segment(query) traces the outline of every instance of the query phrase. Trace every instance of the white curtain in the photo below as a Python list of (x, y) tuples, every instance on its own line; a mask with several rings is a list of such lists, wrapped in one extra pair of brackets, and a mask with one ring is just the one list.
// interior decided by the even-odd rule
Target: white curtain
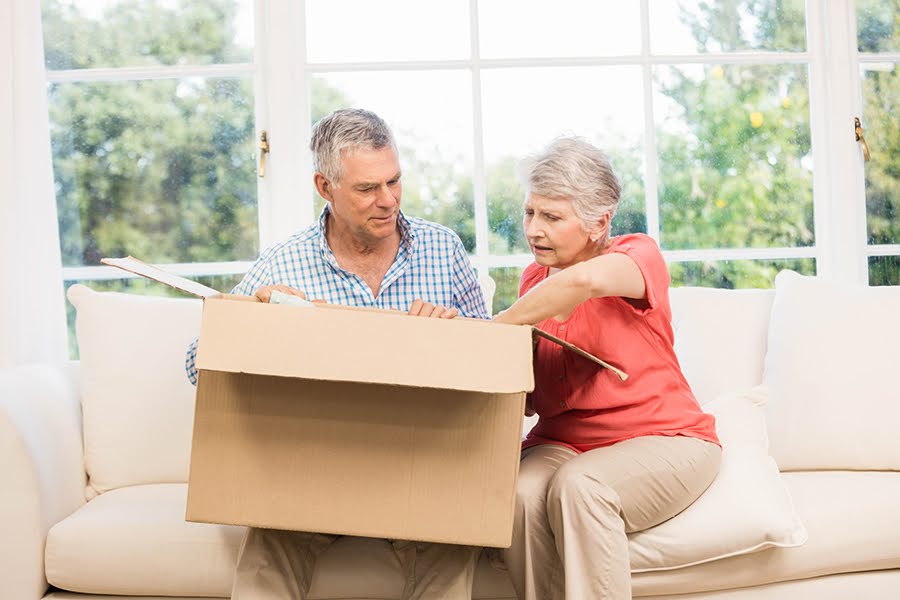
[(33, 362), (54, 362), (66, 359), (66, 326), (57, 217), (53, 182), (43, 55), (40, 4), (39, 0), (0, 0), (0, 368)]

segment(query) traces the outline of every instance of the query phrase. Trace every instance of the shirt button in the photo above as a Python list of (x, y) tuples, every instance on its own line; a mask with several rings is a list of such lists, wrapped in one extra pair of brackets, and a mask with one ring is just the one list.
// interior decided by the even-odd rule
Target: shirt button
[(566, 406), (566, 402), (565, 401), (561, 401), (560, 403), (560, 407), (564, 407)]
[(559, 375), (558, 377), (558, 381), (562, 382), (563, 380), (564, 382), (564, 377), (563, 375)]

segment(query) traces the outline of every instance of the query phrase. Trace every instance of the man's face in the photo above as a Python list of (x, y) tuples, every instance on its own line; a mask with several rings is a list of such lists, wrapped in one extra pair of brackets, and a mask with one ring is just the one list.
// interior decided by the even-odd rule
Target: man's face
[(590, 239), (590, 233), (584, 230), (582, 222), (576, 214), (570, 200), (544, 197), (536, 194), (529, 194), (525, 202), (523, 223), (526, 237), (537, 263), (543, 266), (562, 269), (592, 257), (596, 254), (597, 246)]
[(358, 148), (342, 153), (342, 176), (337, 186), (330, 186), (332, 212), (336, 221), (341, 228), (346, 228), (360, 243), (371, 244), (390, 237), (396, 232), (402, 189), (400, 180), (401, 174), (397, 153), (393, 147), (387, 146), (380, 149)]

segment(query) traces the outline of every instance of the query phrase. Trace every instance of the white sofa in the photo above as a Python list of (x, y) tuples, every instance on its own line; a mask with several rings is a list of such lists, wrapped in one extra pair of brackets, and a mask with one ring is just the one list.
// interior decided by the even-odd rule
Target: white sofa
[[(676, 348), (684, 370), (702, 404), (717, 415), (725, 450), (721, 476), (694, 506), (658, 527), (631, 537), (634, 597), (665, 599), (897, 598), (900, 585), (900, 430), (900, 393), (895, 373), (900, 362), (900, 288), (852, 289), (788, 273), (780, 275), (775, 290), (730, 291), (692, 288), (671, 289)], [(77, 307), (82, 362), (63, 365), (35, 365), (0, 371), (0, 464), (4, 474), (0, 502), (0, 599), (16, 600), (101, 598), (228, 597), (242, 528), (184, 522), (193, 390), (181, 376), (183, 349), (200, 324), (198, 302), (98, 293), (76, 287), (69, 293)], [(389, 544), (380, 540), (342, 538), (321, 557), (309, 597), (316, 599), (399, 599), (403, 582)], [(476, 574), (475, 599), (514, 598), (506, 573), (491, 565), (486, 553)]]

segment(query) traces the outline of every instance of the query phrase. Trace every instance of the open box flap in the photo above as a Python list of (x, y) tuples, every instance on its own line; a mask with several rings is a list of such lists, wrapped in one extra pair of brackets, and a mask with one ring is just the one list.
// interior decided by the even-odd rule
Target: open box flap
[(544, 331), (534, 326), (532, 329), (534, 335), (547, 339), (591, 361), (608, 369), (618, 376), (621, 381), (624, 381), (629, 377), (625, 372), (610, 364), (590, 354), (578, 347), (570, 343)]
[(411, 318), (398, 311), (366, 310), (330, 305), (303, 307), (234, 301), (226, 297), (209, 299), (205, 302), (196, 364), (200, 370), (288, 377), (327, 381), (357, 382), (490, 393), (519, 393), (533, 390), (532, 349), (530, 328), (499, 324), (481, 320)]
[(220, 297), (221, 293), (214, 289), (203, 285), (195, 281), (170, 273), (129, 256), (125, 258), (101, 258), (101, 263), (127, 271), (164, 284), (189, 294), (203, 298)]

